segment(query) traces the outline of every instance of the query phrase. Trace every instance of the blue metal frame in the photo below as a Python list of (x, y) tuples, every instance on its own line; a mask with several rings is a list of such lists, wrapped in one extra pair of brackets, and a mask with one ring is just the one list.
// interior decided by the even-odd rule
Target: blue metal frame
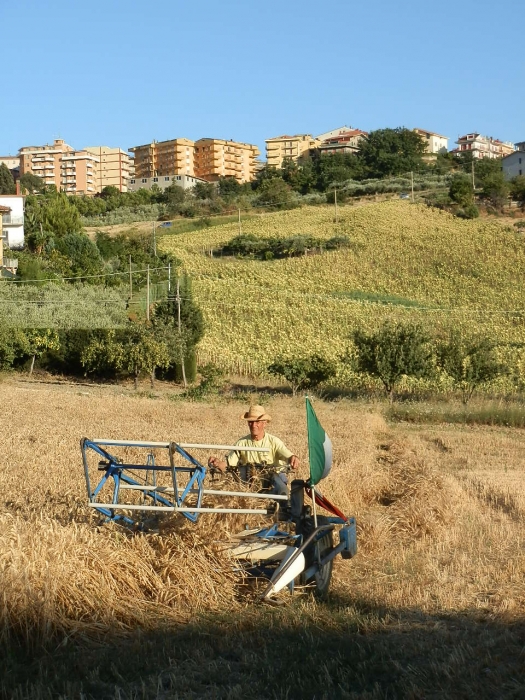
[[(175, 443), (170, 443), (168, 449), (170, 462), (170, 466), (160, 466), (155, 464), (154, 455), (150, 452), (147, 456), (145, 464), (130, 464), (124, 463), (89, 439), (83, 438), (81, 442), (81, 446), (88, 498), (91, 503), (96, 503), (97, 497), (100, 492), (109, 479), (113, 479), (113, 494), (112, 501), (116, 506), (119, 502), (120, 483), (139, 486), (144, 485), (129, 476), (125, 471), (145, 471), (147, 482), (149, 471), (153, 472), (154, 485), (156, 485), (156, 472), (161, 471), (171, 472), (174, 493), (173, 501), (145, 488), (142, 493), (144, 499), (150, 498), (155, 505), (163, 505), (171, 508), (182, 507), (190, 493), (197, 493), (197, 508), (201, 506), (206, 468), (185, 450)], [(91, 485), (87, 455), (88, 450), (92, 450), (108, 462), (103, 468), (104, 473), (94, 490)], [(96, 510), (105, 516), (108, 520), (120, 521), (129, 525), (135, 525), (136, 521), (129, 517), (118, 513), (112, 509), (94, 506)], [(181, 493), (178, 486), (177, 473), (190, 473), (188, 482)], [(191, 463), (191, 467), (176, 466), (173, 457), (177, 453)], [(181, 512), (187, 519), (195, 523), (199, 517), (199, 513)], [(130, 442), (129, 446), (144, 447)]]

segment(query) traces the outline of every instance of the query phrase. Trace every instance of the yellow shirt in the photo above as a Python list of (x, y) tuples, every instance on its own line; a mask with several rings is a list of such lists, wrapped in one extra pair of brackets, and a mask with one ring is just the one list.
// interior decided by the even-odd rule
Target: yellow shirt
[(269, 452), (232, 451), (227, 455), (226, 460), (230, 467), (241, 466), (247, 463), (256, 463), (260, 464), (271, 465), (275, 471), (282, 471), (293, 454), (284, 444), (279, 438), (266, 432), (262, 439), (258, 441), (253, 440), (249, 435), (242, 438), (235, 443), (236, 446), (245, 447), (264, 447), (269, 449)]

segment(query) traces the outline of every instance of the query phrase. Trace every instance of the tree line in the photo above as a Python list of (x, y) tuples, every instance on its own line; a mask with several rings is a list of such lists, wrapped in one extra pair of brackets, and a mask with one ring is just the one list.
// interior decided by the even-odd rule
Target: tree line
[[(380, 381), (390, 401), (394, 400), (399, 383), (403, 377), (419, 378), (436, 378), (440, 373), (448, 377), (456, 389), (461, 392), (464, 404), (468, 402), (478, 387), (508, 372), (508, 368), (497, 359), (495, 344), (484, 338), (468, 338), (453, 330), (447, 338), (432, 339), (418, 324), (386, 322), (377, 330), (370, 333), (357, 329), (352, 336), (352, 346), (341, 361), (357, 373)], [(288, 382), (294, 395), (298, 392), (313, 389), (333, 379), (337, 372), (336, 364), (317, 354), (308, 357), (296, 358), (280, 357), (267, 367), (269, 373)]]

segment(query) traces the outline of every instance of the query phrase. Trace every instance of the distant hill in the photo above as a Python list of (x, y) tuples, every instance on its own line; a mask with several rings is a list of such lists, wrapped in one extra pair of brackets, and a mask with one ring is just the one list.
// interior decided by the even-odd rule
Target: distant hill
[(238, 224), (232, 223), (197, 232), (162, 237), (160, 245), (182, 259), (193, 280), (194, 296), (203, 308), (208, 329), (199, 350), (202, 361), (212, 361), (230, 371), (260, 373), (278, 354), (303, 355), (318, 352), (335, 360), (348, 348), (351, 331), (358, 326), (372, 329), (388, 318), (419, 321), (436, 335), (454, 326), (487, 336), (501, 343), (502, 352), (520, 353), (519, 344), (525, 343), (525, 293), (523, 289), (525, 254), (522, 240), (516, 232), (496, 222), (460, 220), (447, 213), (405, 201), (390, 201), (361, 207), (339, 206), (338, 223), (334, 223), (335, 207), (310, 207), (264, 215), (242, 223), (242, 232), (262, 237), (287, 237), (304, 234), (327, 239), (339, 234), (349, 236), (350, 248), (295, 258), (265, 261), (219, 257), (213, 253), (239, 233)]

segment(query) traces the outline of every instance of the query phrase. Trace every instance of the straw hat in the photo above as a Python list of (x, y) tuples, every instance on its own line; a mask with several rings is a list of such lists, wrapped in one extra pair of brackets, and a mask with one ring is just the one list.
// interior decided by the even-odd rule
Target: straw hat
[(271, 416), (265, 412), (264, 408), (260, 405), (250, 405), (249, 410), (240, 416), (242, 419), (250, 421), (258, 421), (260, 420), (271, 421)]

